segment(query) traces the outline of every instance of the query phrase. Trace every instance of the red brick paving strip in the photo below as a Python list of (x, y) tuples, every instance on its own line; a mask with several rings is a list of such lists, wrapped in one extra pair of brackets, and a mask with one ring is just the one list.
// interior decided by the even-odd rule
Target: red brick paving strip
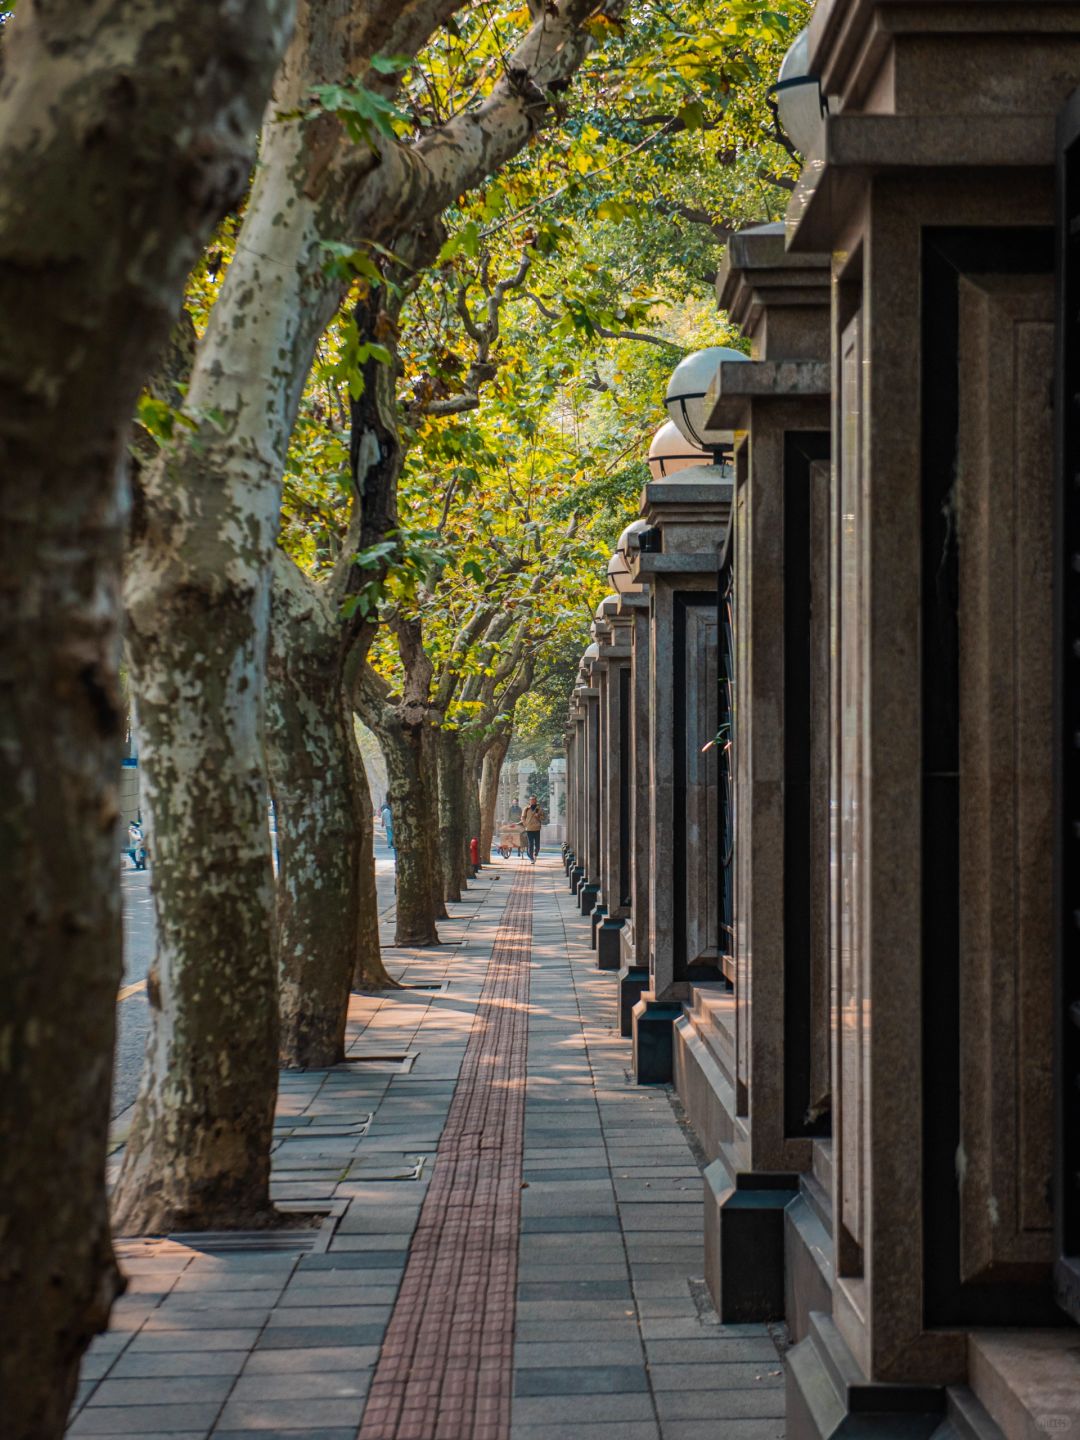
[(434, 1168), (368, 1398), (358, 1440), (509, 1440), (513, 1375), (512, 1362), (523, 1146), (533, 871), (529, 866), (513, 882), (498, 932)]

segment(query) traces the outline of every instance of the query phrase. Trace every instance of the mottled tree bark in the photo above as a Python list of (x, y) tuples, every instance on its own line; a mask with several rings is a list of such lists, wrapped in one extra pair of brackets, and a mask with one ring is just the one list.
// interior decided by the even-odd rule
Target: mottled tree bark
[(285, 555), (279, 555), (275, 565), (268, 674), (267, 758), (278, 829), (277, 938), (281, 1062), (291, 1068), (324, 1068), (342, 1060), (351, 979), (355, 963), (354, 945), (358, 930), (360, 836), (356, 828), (351, 779), (352, 716), (344, 707), (341, 694), (342, 630), (320, 593)]
[(69, 6), (27, 0), (5, 26), (0, 102), (0, 708), (0, 908), (6, 929), (0, 973), (0, 1392), (5, 1440), (52, 1440), (64, 1432), (82, 1351), (106, 1322), (119, 1282), (109, 1236), (104, 1180), (116, 995), (121, 972), (117, 787), (123, 719), (118, 680), (121, 557), (127, 507), (125, 457), (135, 400), (167, 336), (186, 277), (214, 223), (241, 195), (252, 161), (251, 142), (288, 29), (290, 5), (272, 0), (240, 0), (211, 8), (190, 0)]
[(497, 736), (486, 751), (482, 762), (479, 795), (481, 818), (480, 836), (481, 842), (481, 858), (484, 863), (490, 863), (495, 829), (499, 784), (502, 769), (510, 742), (510, 733), (508, 729)]
[(279, 551), (274, 574), (267, 715), (267, 754), (278, 825), (280, 868), (277, 889), (277, 937), (281, 1061), (290, 1068), (325, 1068), (343, 1059), (349, 995), (355, 977), (360, 975), (365, 989), (394, 986), (382, 964), (378, 936), (370, 791), (355, 737), (353, 713), (343, 696), (343, 663), (347, 632), (331, 605), (327, 587), (316, 585)]
[(355, 810), (354, 821), (360, 835), (357, 886), (358, 911), (356, 943), (352, 985), (355, 990), (368, 991), (399, 987), (386, 970), (381, 957), (378, 897), (375, 878), (372, 799), (366, 770), (354, 737), (355, 781), (353, 789)]
[(465, 830), (464, 759), (459, 735), (453, 730), (439, 730), (436, 735), (438, 790), (438, 822), (439, 856), (443, 887), (443, 896), (446, 901), (459, 901), (466, 884), (465, 847)]
[(429, 880), (432, 910), (436, 920), (448, 918), (444, 893), (438, 815), (438, 782), (437, 733), (434, 720), (429, 711), (425, 711), (425, 717), (421, 732), (421, 760), (426, 808), (420, 829), (427, 856), (427, 873)]
[(434, 903), (435, 886), (429, 837), (435, 805), (429, 790), (423, 753), (427, 715), (425, 706), (414, 703), (397, 703), (379, 677), (365, 667), (358, 680), (355, 702), (365, 724), (376, 734), (386, 762), (397, 856), (397, 893), (395, 943), (400, 946), (439, 944)]
[(476, 874), (471, 862), (471, 842), (474, 837), (479, 842), (482, 828), (479, 795), (480, 746), (474, 742), (462, 745), (463, 830), (461, 852), (469, 876)]

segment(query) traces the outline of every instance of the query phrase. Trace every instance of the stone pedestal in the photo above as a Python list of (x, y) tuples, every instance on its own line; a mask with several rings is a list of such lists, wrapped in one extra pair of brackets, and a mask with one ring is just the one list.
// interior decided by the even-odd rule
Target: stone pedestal
[(611, 971), (619, 970), (621, 962), (620, 934), (626, 923), (623, 918), (607, 915), (597, 927), (595, 938), (595, 947), (597, 951), (597, 969)]
[(673, 1063), (673, 1028), (681, 1012), (680, 1002), (658, 1000), (652, 992), (645, 991), (632, 1012), (632, 1027), (633, 1046), (632, 1059), (634, 1074), (639, 1084), (665, 1084), (671, 1082)]
[(718, 1301), (719, 1318), (727, 1324), (785, 1319), (784, 1221), (786, 1207), (797, 1197), (798, 1176), (770, 1171), (760, 1174), (744, 1171), (732, 1175), (722, 1158), (715, 1159), (705, 1170), (705, 1274), (711, 1292)]
[[(618, 974), (618, 993), (617, 998), (620, 1035), (627, 1038), (633, 1035), (633, 1010), (649, 986), (649, 973), (647, 965), (621, 963)], [(620, 944), (620, 951), (624, 953), (624, 946)], [(624, 930), (619, 938), (626, 934)]]
[(603, 893), (601, 888), (599, 901), (593, 908), (591, 912), (591, 948), (597, 949), (597, 933), (599, 925), (607, 917), (607, 907), (602, 903)]

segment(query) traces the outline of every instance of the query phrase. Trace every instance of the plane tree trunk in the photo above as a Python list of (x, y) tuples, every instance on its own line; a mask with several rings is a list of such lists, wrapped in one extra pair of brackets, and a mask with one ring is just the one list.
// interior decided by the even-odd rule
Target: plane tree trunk
[(460, 737), (456, 731), (441, 729), (436, 735), (438, 778), (438, 830), (441, 872), (443, 879), (443, 896), (446, 901), (459, 901), (466, 882), (465, 852), (467, 844), (465, 836), (465, 768)]
[(190, 0), (162, 0), (153, 7), (118, 0), (89, 7), (24, 5), (4, 25), (0, 120), (0, 707), (5, 718), (0, 758), (0, 906), (6, 929), (0, 973), (4, 997), (0, 1068), (0, 1385), (7, 1440), (58, 1440), (64, 1431), (82, 1354), (91, 1337), (105, 1327), (119, 1281), (110, 1241), (104, 1180), (116, 995), (121, 975), (118, 776), (124, 714), (118, 679), (121, 565), (127, 506), (125, 463), (131, 415), (181, 300), (184, 281), (216, 221), (240, 197), (250, 168), (252, 136), (287, 35), (291, 6), (274, 0), (242, 0), (205, 24), (205, 7)]
[(398, 701), (375, 673), (365, 666), (358, 677), (356, 696), (357, 707), (365, 724), (376, 734), (386, 763), (397, 860), (396, 946), (439, 944), (434, 899), (436, 884), (442, 881), (432, 875), (432, 852), (428, 837), (434, 811), (423, 752), (427, 713), (424, 705)]
[(481, 818), (480, 831), (480, 850), (482, 863), (490, 863), (497, 817), (496, 813), (501, 773), (510, 742), (510, 730), (498, 734), (483, 755), (479, 791), (479, 798)]
[(350, 989), (355, 982), (366, 989), (395, 987), (382, 963), (379, 943), (370, 792), (355, 735), (353, 711), (343, 692), (344, 658), (348, 632), (331, 606), (330, 587), (314, 583), (281, 551), (275, 559), (267, 716), (267, 754), (278, 825), (280, 868), (277, 889), (277, 937), (281, 1063), (292, 1068), (325, 1068), (343, 1059)]
[(462, 743), (463, 832), (460, 853), (468, 875), (476, 874), (471, 862), (471, 839), (476, 838), (479, 844), (482, 827), (479, 792), (479, 774), (481, 746), (475, 741)]
[(350, 780), (351, 717), (341, 702), (341, 632), (317, 588), (281, 553), (275, 563), (268, 672), (267, 759), (277, 821), (279, 868), (277, 887), (277, 942), (281, 1062), (291, 1068), (325, 1068), (342, 1060), (357, 929), (360, 838), (355, 827)]
[(366, 769), (353, 732), (355, 824), (359, 832), (358, 917), (352, 988), (359, 991), (370, 991), (401, 987), (390, 976), (382, 962), (379, 917), (379, 903), (375, 876), (372, 799)]

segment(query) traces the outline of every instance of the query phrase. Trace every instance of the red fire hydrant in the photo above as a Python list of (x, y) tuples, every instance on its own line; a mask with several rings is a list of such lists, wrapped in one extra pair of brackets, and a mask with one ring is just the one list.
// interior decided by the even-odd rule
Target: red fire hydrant
[(479, 843), (477, 838), (473, 837), (470, 842), (470, 859), (474, 870), (478, 870), (480, 866)]

